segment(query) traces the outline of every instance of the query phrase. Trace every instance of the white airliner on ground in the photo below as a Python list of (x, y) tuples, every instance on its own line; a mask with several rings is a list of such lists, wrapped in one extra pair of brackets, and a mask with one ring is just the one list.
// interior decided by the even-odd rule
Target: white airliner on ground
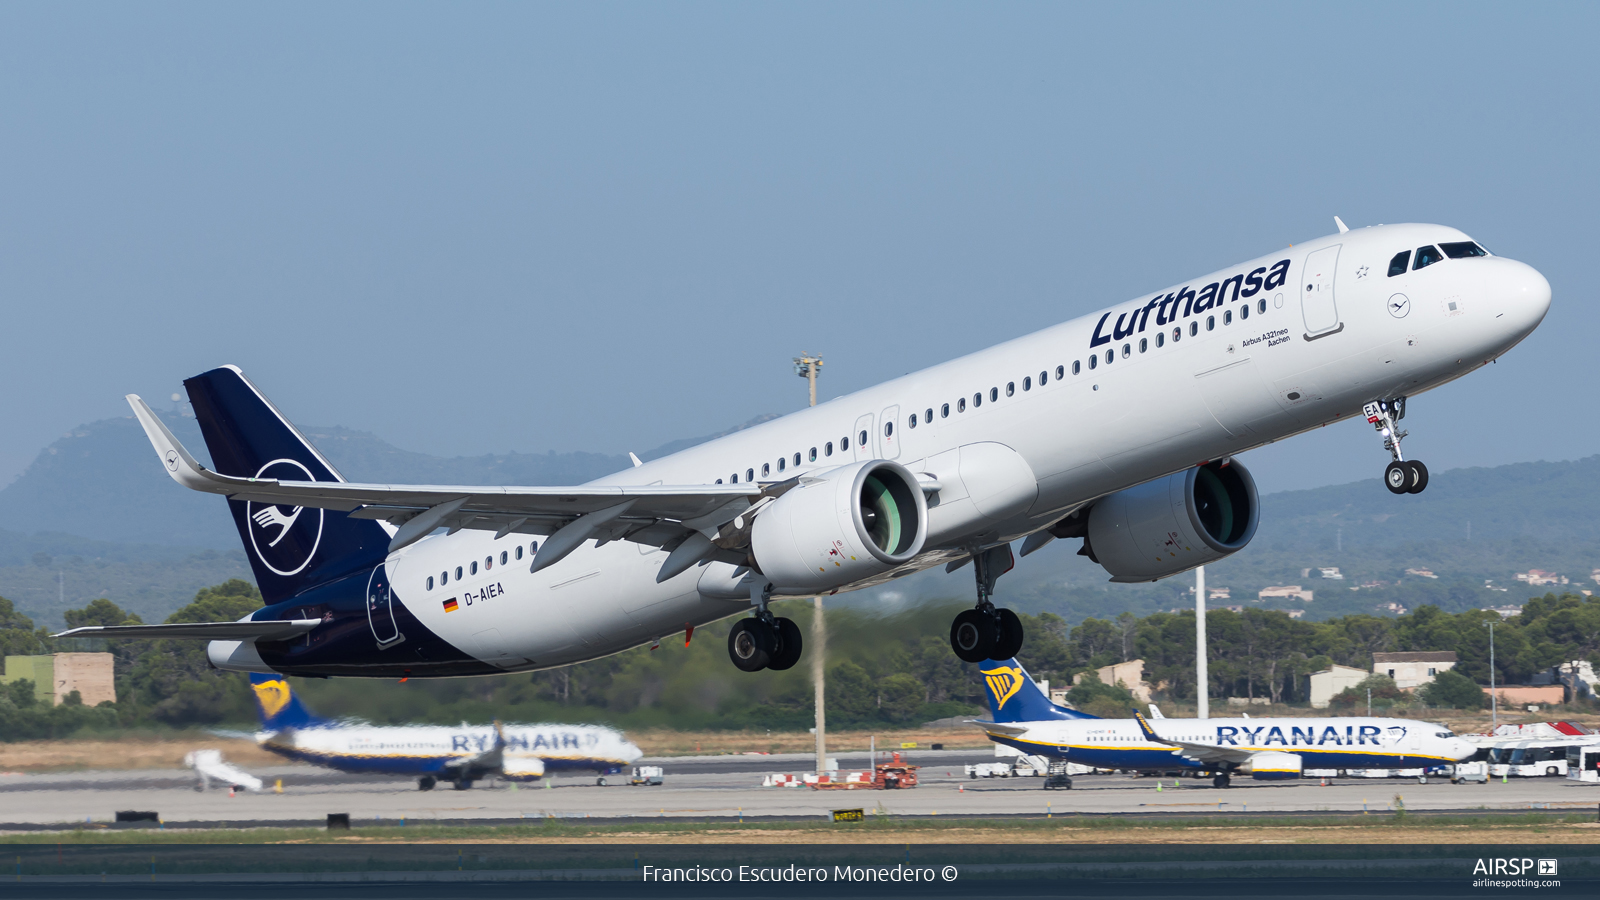
[[(1247, 774), (1258, 780), (1298, 779), (1304, 769), (1378, 769), (1423, 768), (1465, 760), (1479, 749), (1441, 725), (1407, 719), (1363, 717), (1290, 717), (1156, 718), (1149, 720), (1135, 710), (1129, 719), (1106, 719), (1054, 705), (1014, 659), (1001, 662), (990, 660), (980, 666), (992, 720), (976, 722), (992, 741), (1017, 748), (1025, 754), (1056, 758), (1099, 768), (1154, 771), (1178, 769), (1213, 773), (1213, 785), (1227, 788), (1231, 774)], [(1071, 788), (1070, 779), (1056, 780), (1055, 785)]]
[(290, 759), (350, 772), (414, 775), (423, 791), (432, 789), (439, 780), (450, 782), (456, 790), (468, 789), (475, 781), (488, 777), (514, 781), (531, 781), (558, 773), (593, 773), (603, 785), (605, 775), (618, 773), (642, 756), (641, 750), (613, 729), (601, 726), (548, 724), (429, 726), (380, 726), (319, 718), (303, 705), (282, 676), (254, 674), (250, 678), (263, 730), (255, 737), (262, 747)]
[(1024, 557), (1056, 538), (1081, 538), (1081, 551), (1120, 582), (1157, 580), (1230, 555), (1253, 538), (1260, 515), (1253, 481), (1234, 454), (1360, 414), (1376, 427), (1391, 459), (1383, 478), (1396, 494), (1423, 490), (1428, 470), (1400, 452), (1405, 400), (1488, 364), (1529, 335), (1549, 309), (1550, 284), (1526, 264), (1494, 256), (1455, 228), (1395, 224), (1346, 232), (1340, 231), (576, 487), (409, 486), (347, 483), (236, 368), (217, 368), (185, 382), (214, 465), (196, 462), (137, 396), (129, 400), (172, 478), (188, 488), (227, 496), (267, 605), (245, 622), (83, 629), (109, 635), (211, 638), (210, 658), (223, 669), (308, 675), (447, 676), (548, 668), (596, 658), (751, 609), (729, 637), (730, 656), (744, 671), (794, 666), (802, 650), (798, 628), (770, 611), (769, 600), (862, 588), (931, 567), (976, 561), (977, 603), (952, 623), (952, 647), (967, 662), (1014, 656), (1024, 639), (1016, 616), (990, 602), (996, 578), (1012, 566), (1010, 542), (1022, 539)]

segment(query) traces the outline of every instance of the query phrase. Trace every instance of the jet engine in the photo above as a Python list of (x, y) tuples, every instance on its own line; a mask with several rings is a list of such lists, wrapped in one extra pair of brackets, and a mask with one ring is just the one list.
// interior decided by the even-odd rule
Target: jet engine
[(751, 526), (751, 553), (762, 574), (784, 593), (828, 591), (888, 571), (911, 560), (922, 550), (927, 534), (927, 506), (917, 478), (901, 465), (885, 460), (866, 460), (800, 478), (799, 483), (758, 512)]
[(1249, 773), (1254, 780), (1296, 780), (1301, 777), (1303, 764), (1302, 757), (1298, 754), (1276, 751), (1267, 751), (1254, 754), (1237, 770), (1242, 773)]
[(1086, 514), (1059, 523), (1050, 530), (1058, 537), (1078, 536), (1086, 538), (1083, 553), (1111, 573), (1111, 582), (1153, 581), (1219, 560), (1243, 548), (1252, 538), (1259, 522), (1259, 502), (1256, 487), (1248, 471), (1238, 462), (1210, 463), (1112, 494), (1096, 502)]

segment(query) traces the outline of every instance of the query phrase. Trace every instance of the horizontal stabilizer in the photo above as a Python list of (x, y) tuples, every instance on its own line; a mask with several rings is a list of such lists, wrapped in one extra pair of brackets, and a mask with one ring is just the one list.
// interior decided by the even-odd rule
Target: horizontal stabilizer
[(53, 637), (97, 637), (121, 639), (183, 639), (253, 641), (258, 640), (276, 641), (290, 639), (305, 634), (321, 623), (321, 619), (299, 619), (295, 620), (277, 620), (118, 626), (87, 626), (67, 630)]

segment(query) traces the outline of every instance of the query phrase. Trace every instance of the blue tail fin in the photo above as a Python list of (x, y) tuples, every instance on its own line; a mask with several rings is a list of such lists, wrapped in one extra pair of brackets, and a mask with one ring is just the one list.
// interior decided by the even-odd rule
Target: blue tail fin
[[(286, 507), (229, 499), (229, 505), (266, 605), (271, 605), (337, 577), (383, 562), (390, 537), (381, 525), (371, 520), (349, 519), (345, 512), (298, 507)], [(313, 447), (238, 369), (227, 365), (184, 381), (216, 471), (224, 475), (320, 481), (345, 481), (335, 468)]]
[(267, 731), (278, 731), (290, 728), (304, 728), (327, 724), (327, 720), (316, 717), (304, 706), (282, 675), (251, 674), (250, 679), (254, 698), (263, 729)]
[(999, 723), (1081, 719), (1093, 719), (1098, 717), (1054, 705), (1015, 659), (1002, 662), (987, 660), (979, 666), (983, 678), (986, 694), (993, 721)]

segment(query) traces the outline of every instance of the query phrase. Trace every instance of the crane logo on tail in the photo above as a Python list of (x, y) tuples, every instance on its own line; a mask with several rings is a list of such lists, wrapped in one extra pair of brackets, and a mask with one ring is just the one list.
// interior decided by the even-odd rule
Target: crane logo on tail
[(1017, 694), (1022, 685), (1024, 677), (1020, 668), (1002, 666), (994, 669), (981, 670), (988, 687), (995, 699), (995, 710), (1002, 709), (1007, 701)]
[(263, 714), (263, 718), (269, 720), (278, 715), (288, 704), (291, 697), (290, 688), (283, 679), (275, 679), (254, 684), (252, 686)]
[[(246, 504), (251, 548), (265, 567), (280, 576), (293, 576), (304, 570), (314, 557), (323, 533), (325, 510), (295, 506), (289, 507), (251, 501)], [(255, 479), (279, 481), (316, 481), (315, 477), (305, 465), (293, 459), (276, 459), (262, 466), (255, 475)]]

